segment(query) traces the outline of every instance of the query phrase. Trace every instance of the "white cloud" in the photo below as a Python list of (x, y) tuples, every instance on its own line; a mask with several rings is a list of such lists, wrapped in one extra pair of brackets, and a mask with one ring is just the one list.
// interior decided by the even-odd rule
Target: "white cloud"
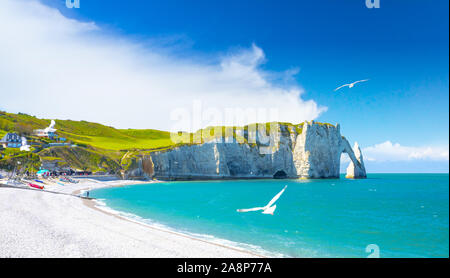
[[(448, 146), (423, 146), (419, 147), (415, 146), (405, 146), (387, 141), (382, 143), (367, 147), (362, 149), (362, 152), (367, 173), (448, 173), (449, 161), (449, 150)], [(341, 171), (345, 173), (345, 171), (350, 161), (347, 154), (342, 154), (341, 159)]]
[(408, 161), (419, 160), (442, 161), (449, 161), (449, 150), (448, 146), (440, 147), (442, 146), (427, 146), (419, 147), (403, 146), (398, 143), (394, 143), (387, 141), (382, 143), (367, 147), (362, 150), (364, 159), (368, 161), (375, 161), (379, 162), (388, 161)]
[(66, 118), (95, 121), (119, 127), (150, 128), (169, 129), (173, 124), (169, 116), (174, 107), (191, 109), (193, 100), (202, 100), (203, 107), (214, 107), (221, 111), (227, 108), (245, 107), (264, 108), (279, 108), (278, 116), (268, 119), (291, 122), (300, 122), (318, 117), (326, 108), (320, 107), (312, 100), (306, 101), (301, 98), (303, 91), (301, 87), (274, 81), (274, 76), (282, 75), (284, 79), (289, 79), (289, 74), (295, 74), (298, 70), (288, 70), (282, 74), (263, 71), (259, 66), (265, 62), (265, 55), (262, 49), (255, 45), (250, 48), (215, 57), (181, 57), (172, 53), (170, 49), (146, 46), (122, 36), (108, 34), (94, 23), (88, 23), (66, 18), (58, 10), (45, 6), (37, 1), (5, 0), (0, 4), (0, 35), (2, 42), (0, 46), (0, 108), (14, 112), (20, 111), (43, 117)]

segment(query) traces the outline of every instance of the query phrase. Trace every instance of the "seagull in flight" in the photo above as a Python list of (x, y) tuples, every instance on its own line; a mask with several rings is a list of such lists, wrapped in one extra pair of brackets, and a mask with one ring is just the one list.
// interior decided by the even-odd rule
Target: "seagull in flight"
[(273, 197), (273, 198), (266, 206), (262, 207), (258, 207), (247, 209), (238, 209), (237, 212), (244, 212), (257, 211), (262, 210), (262, 213), (265, 214), (269, 214), (273, 215), (276, 208), (276, 205), (273, 205), (280, 197), (284, 192), (287, 187), (287, 184), (278, 194)]
[(355, 84), (362, 82), (365, 82), (369, 80), (370, 79), (364, 79), (366, 80), (361, 80), (351, 83), (343, 85), (335, 89), (334, 91), (336, 91), (344, 87), (348, 86), (349, 88), (353, 88)]

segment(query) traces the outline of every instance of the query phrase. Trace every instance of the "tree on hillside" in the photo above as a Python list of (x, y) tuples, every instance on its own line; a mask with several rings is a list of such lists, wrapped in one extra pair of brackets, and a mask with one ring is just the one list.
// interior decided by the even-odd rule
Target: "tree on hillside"
[(32, 135), (33, 133), (33, 127), (30, 125), (21, 123), (17, 123), (15, 127), (15, 131), (19, 133), (19, 134), (26, 135)]

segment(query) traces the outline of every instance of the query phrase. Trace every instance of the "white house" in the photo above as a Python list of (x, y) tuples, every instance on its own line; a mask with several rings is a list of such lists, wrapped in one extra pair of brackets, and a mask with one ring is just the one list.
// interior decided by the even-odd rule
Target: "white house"
[(38, 136), (39, 137), (46, 137), (52, 139), (56, 137), (57, 136), (55, 132), (57, 130), (55, 129), (54, 128), (55, 124), (56, 124), (54, 120), (52, 120), (50, 126), (44, 129), (38, 129), (34, 130), (34, 135)]

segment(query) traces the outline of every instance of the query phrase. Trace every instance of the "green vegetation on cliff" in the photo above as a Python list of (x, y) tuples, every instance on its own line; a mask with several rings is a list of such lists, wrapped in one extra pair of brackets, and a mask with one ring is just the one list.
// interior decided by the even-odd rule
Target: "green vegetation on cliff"
[[(22, 113), (17, 114), (2, 112), (0, 110), (0, 138), (4, 136), (7, 132), (15, 132), (21, 135), (26, 136), (33, 147), (31, 153), (35, 163), (30, 166), (36, 171), (39, 169), (40, 161), (60, 160), (59, 166), (67, 166), (76, 169), (92, 171), (103, 171), (116, 173), (121, 167), (121, 160), (123, 155), (131, 150), (158, 150), (171, 147), (175, 145), (171, 140), (169, 132), (154, 130), (137, 130), (129, 129), (123, 130), (95, 123), (84, 121), (60, 120), (55, 120), (56, 124), (57, 133), (60, 137), (64, 137), (68, 142), (78, 147), (63, 146), (65, 147), (48, 147), (47, 143), (53, 143), (48, 139), (40, 138), (33, 136), (33, 130), (38, 129), (43, 129), (49, 125), (51, 120), (47, 119), (41, 119)], [(0, 168), (13, 169), (19, 158), (26, 156), (27, 152), (21, 152), (17, 149), (9, 149), (1, 150), (0, 146)]]
[(119, 159), (120, 161), (121, 156), (120, 152), (101, 152), (91, 149), (79, 147), (54, 147), (50, 148), (47, 148), (38, 153), (42, 161), (59, 161), (59, 167), (69, 166), (76, 169), (92, 171), (94, 172), (101, 171), (106, 171), (116, 173), (120, 170)]
[[(136, 130), (130, 129), (124, 130), (118, 129), (100, 124), (84, 121), (60, 120), (55, 120), (57, 132), (60, 137), (64, 137), (69, 140), (77, 144), (85, 145), (89, 145), (96, 148), (111, 150), (148, 149), (166, 147), (174, 145), (170, 139), (170, 132), (154, 130)], [(17, 114), (0, 112), (0, 134), (3, 135), (7, 132), (16, 132), (23, 135), (31, 136), (34, 129), (42, 129), (48, 126), (51, 120), (47, 119), (41, 119), (22, 113)]]

